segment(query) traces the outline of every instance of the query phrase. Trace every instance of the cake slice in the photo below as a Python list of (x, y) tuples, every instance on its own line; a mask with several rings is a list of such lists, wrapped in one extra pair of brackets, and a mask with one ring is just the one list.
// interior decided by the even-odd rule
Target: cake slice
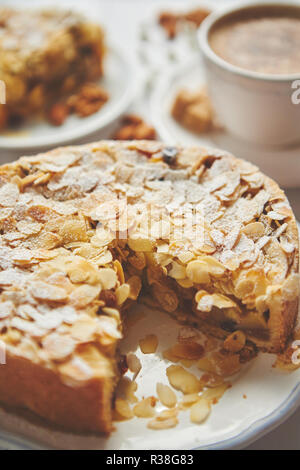
[(265, 176), (254, 166), (225, 153), (199, 148), (167, 147), (157, 142), (101, 142), (77, 147), (65, 147), (31, 157), (24, 157), (0, 168), (0, 224), (1, 234), (0, 257), (0, 339), (6, 348), (7, 362), (0, 366), (0, 402), (15, 407), (25, 407), (52, 423), (81, 432), (110, 432), (112, 428), (112, 409), (114, 390), (120, 374), (118, 344), (122, 336), (122, 320), (128, 308), (142, 295), (150, 295), (161, 308), (181, 321), (200, 328), (219, 338), (225, 338), (238, 330), (246, 335), (247, 345), (265, 351), (278, 353), (284, 350), (294, 328), (298, 305), (298, 233), (295, 219), (285, 195), (274, 182)]
[(4, 82), (6, 87), (6, 105), (0, 105), (0, 129), (25, 118), (48, 114), (50, 107), (64, 97), (77, 90), (79, 86), (86, 82), (98, 80), (103, 74), (103, 59), (105, 54), (104, 33), (100, 26), (91, 22), (80, 15), (73, 12), (60, 10), (16, 10), (9, 8), (0, 8), (0, 80)]

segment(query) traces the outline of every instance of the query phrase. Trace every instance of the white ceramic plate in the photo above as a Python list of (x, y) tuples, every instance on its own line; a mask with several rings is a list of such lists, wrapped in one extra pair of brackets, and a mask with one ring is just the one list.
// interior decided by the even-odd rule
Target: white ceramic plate
[(188, 88), (195, 90), (205, 83), (205, 75), (203, 66), (199, 58), (188, 63), (172, 69), (169, 73), (161, 75), (159, 79), (155, 82), (153, 93), (151, 99), (151, 114), (152, 120), (161, 139), (169, 144), (202, 145), (221, 148), (226, 150), (232, 153), (236, 156), (250, 161), (259, 166), (262, 171), (277, 181), (281, 186), (288, 187), (299, 187), (300, 183), (300, 146), (289, 148), (267, 147), (256, 146), (247, 142), (240, 141), (234, 137), (223, 131), (216, 132), (208, 134), (197, 135), (185, 129), (176, 122), (171, 116), (170, 111), (173, 102), (177, 92), (182, 88)]
[(45, 122), (29, 122), (25, 124), (17, 132), (8, 134), (0, 134), (0, 149), (28, 151), (72, 143), (103, 129), (117, 119), (121, 114), (125, 112), (133, 99), (135, 82), (134, 83), (132, 66), (115, 47), (110, 47), (106, 56), (104, 69), (106, 73), (99, 83), (108, 91), (110, 98), (106, 104), (96, 113), (86, 118), (80, 118), (74, 115), (69, 117), (62, 126), (57, 127)]
[[(300, 369), (290, 374), (273, 369), (274, 356), (261, 354), (250, 363), (231, 381), (233, 385), (213, 408), (209, 419), (203, 425), (194, 425), (189, 421), (189, 412), (181, 412), (179, 416), (179, 425), (172, 429), (156, 431), (146, 428), (147, 420), (137, 418), (117, 424), (117, 429), (107, 440), (100, 437), (85, 437), (48, 430), (6, 413), (0, 410), (0, 448), (18, 449), (41, 448), (131, 450), (144, 449), (216, 449), (243, 448), (280, 424), (294, 412), (300, 403)], [(155, 395), (156, 382), (168, 383), (165, 370), (170, 363), (162, 358), (162, 351), (176, 342), (179, 325), (165, 313), (148, 311), (144, 306), (137, 306), (145, 315), (130, 329), (122, 348), (124, 353), (136, 350), (142, 362), (142, 370), (138, 378), (138, 397)], [(138, 348), (138, 340), (151, 332), (159, 337), (159, 348), (155, 354), (141, 355)]]

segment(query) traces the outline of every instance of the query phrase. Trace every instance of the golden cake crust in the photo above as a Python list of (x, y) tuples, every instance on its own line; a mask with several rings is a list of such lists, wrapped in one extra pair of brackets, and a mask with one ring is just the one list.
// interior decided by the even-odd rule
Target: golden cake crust
[(29, 409), (49, 422), (54, 423), (64, 430), (71, 430), (77, 432), (102, 432), (108, 435), (112, 430), (112, 421), (111, 406), (114, 388), (114, 382), (106, 378), (95, 378), (79, 387), (71, 387), (61, 381), (60, 377), (54, 371), (47, 369), (24, 358), (8, 354), (6, 366), (1, 368), (0, 393), (0, 402), (13, 407)]
[[(122, 335), (122, 323), (120, 313), (137, 300), (141, 291), (152, 296), (159, 306), (180, 320), (200, 327), (216, 336), (223, 338), (237, 330), (243, 330), (248, 340), (264, 351), (279, 352), (283, 350), (294, 328), (299, 296), (298, 263), (298, 235), (296, 222), (285, 195), (276, 184), (248, 162), (239, 160), (226, 153), (202, 148), (167, 147), (160, 143), (143, 141), (123, 142), (104, 141), (78, 147), (65, 147), (32, 157), (26, 157), (0, 168), (0, 225), (1, 233), (0, 256), (0, 339), (7, 349), (7, 364), (0, 367), (0, 401), (9, 405), (26, 407), (52, 422), (73, 430), (107, 432), (111, 431), (111, 404), (114, 388), (119, 375), (116, 356), (117, 347)], [(189, 222), (178, 237), (178, 228), (182, 228), (183, 212)]]

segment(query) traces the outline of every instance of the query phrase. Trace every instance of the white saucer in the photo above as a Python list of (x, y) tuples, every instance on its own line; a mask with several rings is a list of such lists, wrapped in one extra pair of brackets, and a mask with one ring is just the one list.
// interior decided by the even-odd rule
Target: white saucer
[(300, 144), (296, 147), (289, 148), (267, 147), (257, 146), (247, 142), (243, 142), (223, 131), (207, 134), (197, 135), (181, 127), (171, 116), (170, 110), (175, 97), (179, 89), (184, 88), (196, 89), (205, 83), (204, 69), (198, 58), (196, 65), (194, 60), (183, 66), (173, 69), (167, 74), (161, 75), (159, 79), (156, 81), (151, 99), (151, 117), (161, 139), (170, 144), (201, 145), (222, 148), (232, 153), (236, 156), (250, 161), (257, 165), (263, 172), (277, 181), (281, 186), (288, 187), (298, 187), (300, 184)]

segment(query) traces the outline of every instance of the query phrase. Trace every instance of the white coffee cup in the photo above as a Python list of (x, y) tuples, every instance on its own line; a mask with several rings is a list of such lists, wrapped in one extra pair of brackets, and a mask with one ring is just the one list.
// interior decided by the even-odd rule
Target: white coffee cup
[[(213, 26), (221, 19), (235, 12), (248, 9), (249, 13), (253, 8), (275, 8), (289, 9), (296, 8), (300, 12), (300, 3), (290, 2), (262, 2), (256, 3), (252, 2), (214, 12), (205, 19), (198, 31), (198, 38), (202, 53), (206, 70), (208, 91), (218, 119), (228, 132), (246, 141), (257, 143), (263, 145), (292, 145), (300, 142), (300, 104), (293, 103), (292, 96), (297, 94), (297, 87), (300, 87), (300, 83), (295, 81), (300, 79), (300, 74), (280, 75), (260, 73), (243, 69), (229, 63), (216, 54), (210, 45), (209, 35)], [(297, 95), (300, 99), (300, 91)]]

